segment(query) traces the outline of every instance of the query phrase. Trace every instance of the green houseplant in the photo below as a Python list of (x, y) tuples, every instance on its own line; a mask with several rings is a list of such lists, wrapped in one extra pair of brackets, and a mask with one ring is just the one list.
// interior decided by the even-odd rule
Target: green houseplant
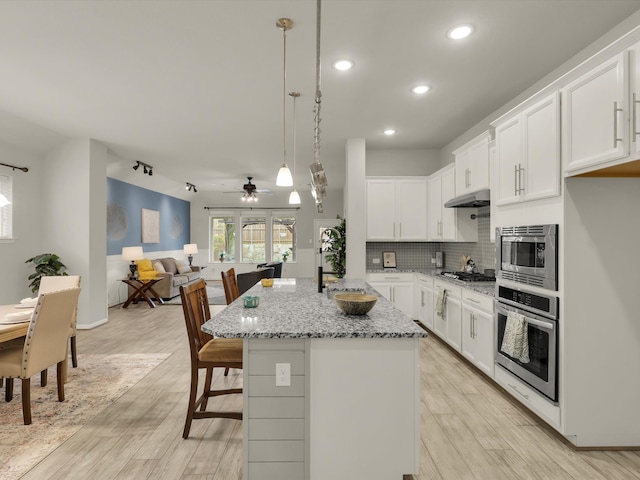
[(328, 254), (324, 257), (331, 265), (335, 276), (339, 278), (345, 277), (346, 269), (346, 219), (342, 218), (338, 214), (337, 218), (341, 220), (340, 224), (336, 226), (335, 231), (332, 229), (327, 229), (323, 234), (326, 246), (325, 250)]
[(69, 274), (64, 271), (67, 267), (61, 262), (58, 255), (50, 253), (43, 253), (35, 256), (25, 261), (25, 263), (31, 263), (35, 264), (35, 273), (32, 273), (28, 278), (31, 282), (29, 285), (33, 293), (38, 292), (42, 275), (43, 276), (66, 276)]

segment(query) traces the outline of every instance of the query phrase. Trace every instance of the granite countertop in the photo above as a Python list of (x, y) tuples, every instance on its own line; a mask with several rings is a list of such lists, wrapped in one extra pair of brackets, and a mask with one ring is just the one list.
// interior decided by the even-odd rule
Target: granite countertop
[(431, 268), (419, 269), (390, 269), (375, 269), (367, 270), (367, 273), (381, 273), (385, 274), (400, 273), (415, 273), (425, 275), (429, 275), (436, 279), (450, 283), (491, 297), (495, 297), (495, 282), (466, 282), (443, 276), (441, 273), (442, 269)]
[(333, 299), (329, 299), (326, 291), (321, 294), (317, 292), (317, 283), (311, 278), (295, 279), (284, 279), (274, 279), (274, 286), (267, 288), (258, 283), (245, 294), (259, 296), (259, 306), (255, 308), (243, 308), (242, 296), (202, 326), (202, 330), (214, 336), (226, 338), (410, 338), (427, 337), (426, 332), (415, 324), (411, 319), (378, 293), (362, 280), (342, 280), (330, 286), (330, 290), (343, 289), (357, 289), (378, 296), (377, 303), (366, 316), (350, 316), (343, 314)]

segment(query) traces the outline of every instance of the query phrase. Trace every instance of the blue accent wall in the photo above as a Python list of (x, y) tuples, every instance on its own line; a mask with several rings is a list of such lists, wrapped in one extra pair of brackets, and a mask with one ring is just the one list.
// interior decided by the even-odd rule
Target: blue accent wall
[[(126, 183), (112, 178), (107, 178), (107, 255), (122, 254), (122, 247), (135, 246), (142, 246), (144, 252), (150, 252), (170, 250), (182, 250), (184, 245), (190, 243), (190, 202)], [(160, 222), (160, 243), (142, 243), (142, 209), (154, 210), (159, 212)]]

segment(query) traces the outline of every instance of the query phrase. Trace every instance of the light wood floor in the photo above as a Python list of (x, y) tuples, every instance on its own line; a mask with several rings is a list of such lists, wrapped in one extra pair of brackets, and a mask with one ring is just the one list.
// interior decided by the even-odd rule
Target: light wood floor
[[(233, 480), (242, 478), (242, 423), (234, 420), (214, 419), (194, 421), (189, 439), (183, 441), (182, 434), (189, 384), (188, 348), (181, 306), (167, 305), (151, 310), (145, 305), (133, 305), (125, 310), (115, 306), (109, 310), (109, 323), (91, 331), (78, 331), (79, 353), (173, 353), (169, 358), (23, 477), (28, 480), (75, 479)], [(421, 470), (418, 478), (408, 476), (403, 480), (457, 480), (542, 479), (617, 480), (640, 479), (640, 452), (575, 452), (540, 423), (432, 336), (422, 342), (422, 425)], [(218, 376), (218, 382), (241, 384), (241, 373), (232, 371), (228, 378)], [(225, 399), (229, 408), (239, 408), (238, 400)]]

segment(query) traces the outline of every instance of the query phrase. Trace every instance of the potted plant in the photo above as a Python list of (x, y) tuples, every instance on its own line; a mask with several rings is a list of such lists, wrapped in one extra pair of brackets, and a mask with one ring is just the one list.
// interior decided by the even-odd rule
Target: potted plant
[(341, 220), (340, 224), (335, 229), (327, 229), (324, 233), (326, 246), (325, 250), (327, 254), (325, 257), (332, 267), (335, 276), (339, 278), (345, 277), (346, 269), (346, 219), (342, 218), (338, 215), (337, 218)]
[(221, 263), (224, 262), (225, 256), (225, 252), (222, 250), (219, 255), (219, 259)]
[(67, 267), (61, 262), (58, 255), (50, 253), (43, 253), (35, 256), (25, 261), (25, 263), (35, 263), (35, 273), (32, 273), (28, 278), (31, 282), (29, 285), (33, 293), (37, 293), (40, 286), (40, 281), (42, 276), (66, 276), (69, 274), (64, 271)]
[(288, 250), (282, 253), (282, 261), (286, 263), (290, 254), (290, 251)]

